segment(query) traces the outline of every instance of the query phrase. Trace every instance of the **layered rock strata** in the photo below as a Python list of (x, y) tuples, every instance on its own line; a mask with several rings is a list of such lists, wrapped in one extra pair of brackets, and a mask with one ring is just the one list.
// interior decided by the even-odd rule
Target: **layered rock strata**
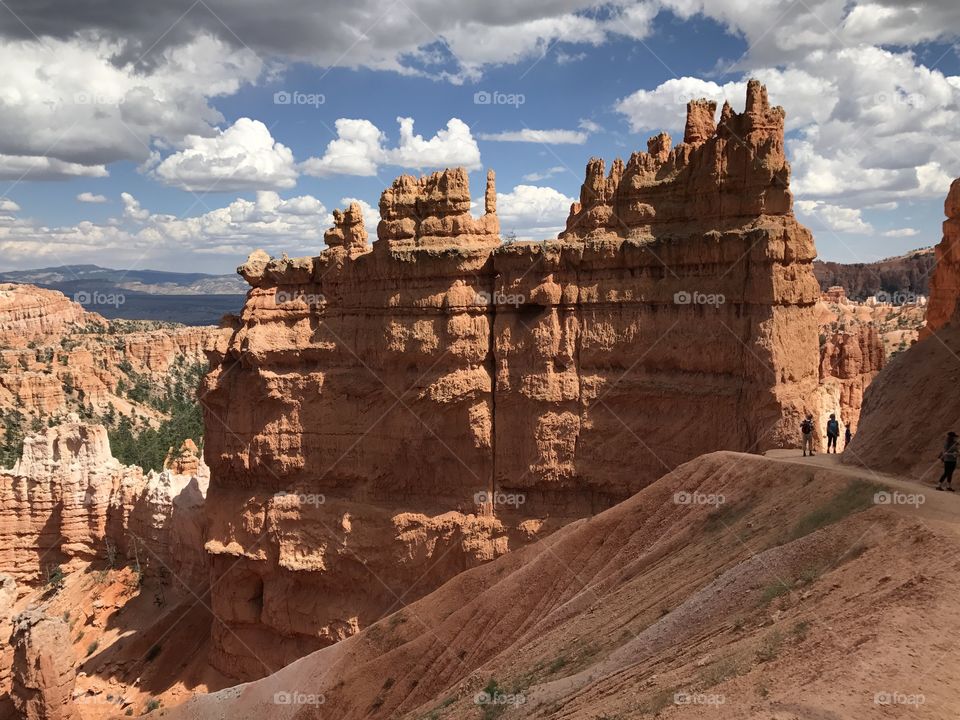
[(835, 413), (845, 429), (848, 425), (855, 431), (860, 415), (864, 392), (887, 362), (882, 341), (875, 326), (868, 324), (852, 325), (849, 330), (836, 332), (826, 339), (821, 348), (820, 379), (827, 396), (821, 406), (822, 415), (820, 419), (823, 433), (830, 413)]
[(920, 339), (927, 337), (943, 328), (953, 317), (960, 294), (960, 178), (956, 178), (952, 183), (944, 204), (946, 219), (943, 224), (943, 237), (935, 248), (936, 265), (930, 281), (930, 298), (927, 306), (926, 325), (920, 332)]
[(810, 268), (815, 252), (811, 235), (793, 217), (783, 145), (783, 109), (769, 107), (763, 87), (751, 81), (744, 114), (725, 105), (716, 128), (706, 100), (690, 104), (685, 142), (675, 147), (664, 133), (605, 175), (603, 161), (590, 160), (581, 196), (558, 240), (500, 245), (491, 173), (480, 219), (469, 215), (469, 189), (463, 169), (398, 180), (383, 193), (378, 238), (369, 252), (344, 253), (345, 219), (338, 218), (331, 247), (316, 257), (271, 259), (260, 251), (238, 270), (252, 286), (245, 308), (210, 355), (211, 369), (205, 384), (206, 458), (212, 469), (207, 549), (213, 562), (213, 606), (218, 618), (213, 660), (221, 670), (245, 678), (264, 674), (314, 649), (335, 642), (462, 571), (634, 494), (667, 470), (699, 454), (721, 448), (751, 451), (796, 444), (800, 417), (818, 402), (817, 284)]
[(68, 624), (62, 619), (46, 617), (40, 609), (29, 609), (15, 619), (13, 641), (13, 676), (11, 696), (18, 713), (17, 717), (23, 720), (79, 720), (80, 716), (77, 708), (71, 701), (76, 678), (75, 660), (72, 655)]
[(144, 475), (140, 467), (124, 466), (111, 455), (106, 428), (78, 423), (74, 417), (72, 421), (26, 438), (22, 458), (12, 470), (0, 470), (0, 570), (26, 586), (45, 582), (52, 568), (75, 561), (112, 560), (122, 562), (127, 558), (136, 561), (145, 572), (171, 573), (192, 586), (206, 585), (208, 573), (202, 548), (205, 531), (203, 505), (209, 474), (201, 460), (184, 448), (177, 459), (182, 468), (196, 468), (195, 474), (177, 474), (172, 470)]

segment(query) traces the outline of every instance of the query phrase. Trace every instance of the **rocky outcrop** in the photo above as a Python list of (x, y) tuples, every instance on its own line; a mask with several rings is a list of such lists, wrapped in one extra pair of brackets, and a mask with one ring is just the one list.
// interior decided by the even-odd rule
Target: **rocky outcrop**
[(24, 345), (33, 340), (51, 335), (60, 335), (72, 327), (99, 319), (105, 325), (106, 321), (92, 313), (88, 313), (78, 304), (69, 300), (60, 292), (27, 286), (5, 283), (0, 283), (0, 345)]
[(849, 425), (854, 431), (860, 415), (864, 392), (884, 366), (886, 359), (883, 344), (875, 326), (867, 324), (852, 325), (848, 331), (837, 331), (825, 340), (820, 353), (820, 381), (826, 392), (826, 399), (821, 405), (821, 426), (824, 430), (830, 413), (835, 413), (844, 428)]
[(14, 649), (12, 689), (11, 695), (18, 712), (18, 718), (25, 720), (79, 720), (80, 716), (76, 706), (71, 701), (76, 678), (75, 660), (72, 651), (67, 623), (60, 618), (46, 617), (40, 609), (29, 609), (15, 619), (13, 641)]
[(484, 215), (476, 219), (470, 214), (471, 201), (467, 171), (462, 168), (449, 169), (419, 178), (403, 174), (382, 194), (379, 206), (381, 219), (378, 229), (378, 237), (382, 248), (395, 251), (448, 246), (453, 241), (458, 247), (495, 247), (500, 244), (499, 223), (496, 213), (495, 178), (493, 171), (488, 171)]
[(341, 247), (349, 254), (366, 252), (370, 249), (368, 241), (368, 234), (365, 228), (361, 205), (354, 201), (346, 210), (335, 209), (333, 213), (334, 227), (324, 233), (324, 241), (330, 248)]
[(708, 123), (709, 103), (692, 104), (688, 141), (674, 148), (665, 133), (605, 176), (602, 161), (593, 159), (565, 232), (555, 241), (499, 245), (492, 173), (488, 178), (484, 217), (472, 218), (466, 171), (450, 170), (419, 179), (401, 177), (383, 193), (378, 238), (371, 251), (348, 257), (336, 246), (313, 258), (266, 260), (259, 252), (239, 271), (253, 285), (241, 315), (212, 353), (204, 391), (206, 416), (205, 456), (212, 470), (208, 510), (214, 610), (218, 618), (213, 661), (223, 671), (244, 678), (263, 674), (319, 647), (335, 642), (459, 573), (632, 495), (663, 472), (705, 451), (722, 448), (752, 451), (797, 444), (801, 414), (815, 406), (818, 382), (816, 302), (821, 294), (809, 266), (815, 253), (811, 235), (793, 217), (783, 147), (783, 109), (769, 107), (763, 87), (751, 82), (745, 114), (725, 108), (715, 132)]
[[(58, 292), (26, 285), (0, 285), (0, 414), (18, 412), (26, 417), (25, 426), (58, 422), (72, 412), (145, 418), (154, 424), (164, 417), (144, 396), (152, 388), (164, 389), (172, 371), (205, 362), (205, 347), (215, 341), (218, 329), (210, 327), (181, 327), (134, 321), (107, 321), (99, 315), (87, 311)], [(139, 394), (130, 392), (139, 385)]]
[(185, 448), (179, 459), (183, 468), (196, 467), (196, 474), (177, 474), (172, 470), (144, 475), (139, 467), (124, 466), (112, 456), (105, 427), (81, 424), (73, 417), (70, 422), (26, 438), (22, 458), (12, 470), (0, 470), (0, 570), (22, 583), (35, 585), (44, 581), (49, 568), (75, 561), (106, 559), (115, 552), (119, 558), (136, 558), (147, 572), (171, 572), (187, 583), (203, 583), (207, 580), (206, 562), (202, 549), (204, 530), (203, 500), (208, 480), (208, 469), (196, 456), (189, 457), (190, 448)]
[(930, 298), (927, 306), (926, 325), (920, 332), (921, 339), (939, 331), (952, 319), (957, 306), (957, 300), (960, 295), (960, 177), (951, 184), (944, 206), (944, 211), (947, 219), (943, 222), (943, 237), (935, 248), (936, 265), (930, 281)]
[(13, 578), (8, 575), (0, 575), (0, 717), (9, 703), (9, 696), (11, 688), (11, 675), (12, 653), (7, 650), (13, 646), (12, 640), (14, 613), (14, 607), (18, 597), (17, 586)]

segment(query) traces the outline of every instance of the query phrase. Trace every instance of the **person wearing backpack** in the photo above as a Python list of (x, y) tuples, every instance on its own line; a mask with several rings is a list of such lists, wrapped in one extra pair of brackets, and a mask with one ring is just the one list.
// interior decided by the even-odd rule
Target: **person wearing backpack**
[(935, 490), (943, 490), (954, 492), (954, 489), (951, 484), (953, 473), (956, 467), (960, 446), (958, 446), (957, 434), (953, 431), (948, 431), (944, 447), (939, 455), (939, 459), (942, 460), (944, 468)]
[(814, 431), (813, 417), (811, 414), (807, 414), (800, 427), (803, 441), (803, 456), (806, 457), (808, 453), (811, 457), (815, 454), (813, 450), (813, 429)]
[(836, 418), (835, 414), (831, 414), (826, 426), (828, 442), (827, 453), (829, 454), (831, 447), (833, 448), (833, 453), (837, 454), (837, 443), (840, 432), (840, 428), (839, 423)]

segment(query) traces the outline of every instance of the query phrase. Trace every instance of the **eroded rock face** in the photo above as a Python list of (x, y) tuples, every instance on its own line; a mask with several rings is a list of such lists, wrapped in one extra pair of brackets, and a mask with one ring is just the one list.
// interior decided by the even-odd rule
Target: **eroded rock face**
[[(48, 568), (78, 559), (106, 558), (112, 547), (119, 558), (136, 557), (148, 572), (172, 572), (189, 584), (204, 583), (208, 572), (202, 548), (204, 529), (203, 503), (209, 471), (196, 454), (196, 448), (185, 448), (178, 459), (182, 466), (144, 476), (141, 468), (123, 465), (111, 455), (106, 428), (81, 423), (73, 417), (72, 421), (26, 438), (22, 457), (13, 470), (0, 470), (0, 570), (26, 585), (44, 582)], [(176, 474), (175, 469), (197, 468), (194, 474)]]
[(957, 306), (957, 300), (960, 295), (960, 178), (953, 180), (945, 201), (944, 210), (947, 218), (943, 224), (943, 238), (935, 247), (936, 265), (931, 278), (929, 302), (927, 306), (926, 325), (920, 332), (920, 340), (941, 329), (951, 320)]
[(453, 239), (457, 246), (495, 247), (500, 244), (499, 222), (495, 212), (495, 179), (492, 171), (488, 172), (485, 199), (485, 215), (475, 219), (470, 212), (471, 201), (467, 171), (462, 168), (449, 169), (419, 178), (403, 174), (382, 194), (379, 207), (381, 219), (378, 229), (378, 238), (383, 249), (402, 250), (448, 246)]
[(850, 425), (855, 431), (859, 418), (865, 390), (885, 365), (886, 356), (880, 336), (873, 324), (858, 324), (847, 330), (834, 333), (821, 348), (820, 379), (827, 392), (829, 400), (822, 404), (822, 425), (825, 433), (826, 420), (831, 412), (836, 413), (843, 426)]
[(333, 210), (334, 227), (324, 233), (324, 240), (329, 247), (342, 247), (349, 253), (361, 253), (369, 250), (368, 235), (365, 226), (361, 206), (355, 201), (345, 210), (341, 211), (337, 209)]
[(12, 690), (11, 695), (18, 712), (18, 717), (24, 720), (78, 720), (80, 715), (71, 701), (76, 678), (75, 659), (72, 655), (68, 624), (62, 619), (47, 617), (39, 609), (30, 609), (18, 616), (15, 621), (13, 639), (14, 649)]
[(212, 352), (205, 388), (207, 461), (213, 468), (208, 509), (217, 627), (213, 660), (220, 669), (239, 677), (260, 676), (312, 650), (353, 634), (404, 602), (428, 593), (455, 574), (612, 505), (677, 465), (704, 452), (721, 448), (754, 451), (797, 443), (801, 414), (817, 410), (818, 344), (812, 236), (793, 217), (783, 147), (783, 110), (768, 106), (764, 89), (751, 82), (745, 114), (724, 109), (719, 128), (711, 131), (709, 103), (692, 104), (688, 142), (676, 147), (661, 133), (626, 165), (616, 160), (607, 176), (600, 160), (590, 161), (580, 200), (559, 240), (499, 246), (491, 175), (482, 219), (471, 217), (467, 176), (463, 169), (395, 181), (381, 198), (381, 222), (372, 252), (347, 257), (336, 246), (313, 258), (271, 260), (249, 278), (253, 288), (229, 339)]

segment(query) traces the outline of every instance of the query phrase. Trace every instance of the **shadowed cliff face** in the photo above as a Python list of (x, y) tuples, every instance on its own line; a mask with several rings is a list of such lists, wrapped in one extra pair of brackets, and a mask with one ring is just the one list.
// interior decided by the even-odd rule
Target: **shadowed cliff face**
[(273, 260), (260, 251), (238, 270), (252, 286), (243, 310), (212, 354), (203, 394), (206, 417), (205, 455), (212, 473), (207, 509), (216, 625), (214, 663), (239, 678), (263, 675), (318, 647), (338, 641), (435, 588), (454, 575), (618, 502), (687, 459), (718, 448), (753, 452), (796, 442), (801, 413), (817, 410), (818, 346), (812, 236), (793, 218), (783, 148), (783, 109), (768, 107), (764, 88), (751, 82), (745, 114), (724, 107), (718, 129), (703, 101), (690, 104), (686, 142), (672, 149), (664, 134), (604, 178), (602, 161), (589, 162), (584, 189), (559, 240), (497, 246), (493, 176), (489, 174), (484, 217), (473, 219), (463, 170), (398, 180), (383, 194), (378, 239), (371, 247), (353, 209), (336, 215), (329, 249), (317, 257)]

